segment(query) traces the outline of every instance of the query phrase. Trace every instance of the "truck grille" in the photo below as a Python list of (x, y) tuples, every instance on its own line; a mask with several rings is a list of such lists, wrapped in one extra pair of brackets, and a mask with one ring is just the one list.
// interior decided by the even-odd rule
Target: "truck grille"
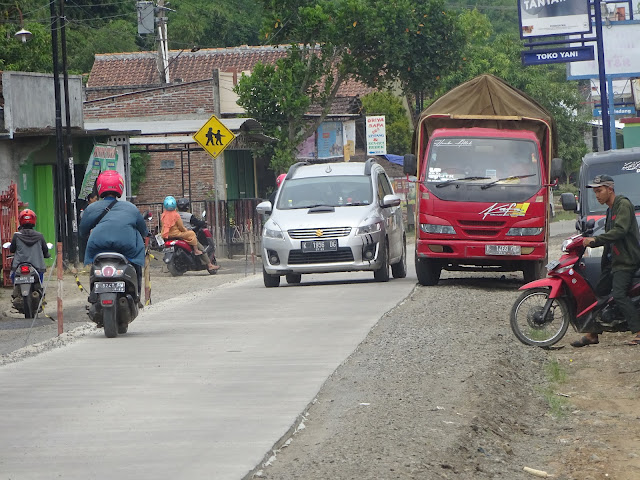
[(462, 226), (492, 227), (500, 227), (504, 226), (506, 222), (502, 221), (493, 221), (471, 220), (459, 220), (458, 223)]
[(300, 250), (291, 250), (289, 253), (288, 264), (293, 265), (314, 264), (329, 263), (353, 262), (354, 258), (350, 247), (339, 247), (337, 251), (319, 252), (304, 253)]
[(288, 233), (291, 239), (300, 239), (302, 240), (309, 239), (328, 238), (345, 237), (349, 235), (351, 231), (351, 227), (332, 227), (328, 228), (320, 228), (298, 229), (288, 230)]
[(463, 229), (464, 233), (468, 236), (473, 237), (494, 237), (498, 235), (500, 231), (492, 230), (481, 230)]

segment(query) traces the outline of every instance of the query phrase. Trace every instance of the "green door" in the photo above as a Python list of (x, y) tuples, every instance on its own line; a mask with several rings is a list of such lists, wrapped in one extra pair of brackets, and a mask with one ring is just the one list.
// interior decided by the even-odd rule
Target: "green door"
[(255, 198), (255, 185), (254, 164), (252, 156), (250, 151), (242, 150), (234, 150), (225, 152), (225, 166), (227, 189), (227, 200), (233, 200), (247, 198)]

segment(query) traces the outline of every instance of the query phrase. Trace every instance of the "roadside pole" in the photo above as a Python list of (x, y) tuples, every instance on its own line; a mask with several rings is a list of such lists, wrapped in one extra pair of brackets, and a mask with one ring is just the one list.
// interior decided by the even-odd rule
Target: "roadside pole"
[(144, 275), (145, 289), (144, 288), (145, 296), (145, 301), (144, 305), (151, 305), (151, 295), (150, 276), (149, 265), (150, 267), (149, 252), (148, 250), (149, 246), (149, 240), (148, 236), (145, 240), (145, 246), (146, 252), (145, 259), (144, 272), (143, 277)]
[(63, 263), (62, 242), (57, 242), (57, 316), (58, 336), (63, 333)]

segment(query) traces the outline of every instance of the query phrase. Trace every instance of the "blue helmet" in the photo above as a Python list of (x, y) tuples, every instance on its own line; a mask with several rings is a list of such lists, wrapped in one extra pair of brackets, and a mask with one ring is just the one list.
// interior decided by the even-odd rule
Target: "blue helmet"
[(176, 199), (172, 196), (168, 196), (164, 198), (163, 206), (165, 210), (167, 210), (171, 211), (176, 209), (177, 205)]

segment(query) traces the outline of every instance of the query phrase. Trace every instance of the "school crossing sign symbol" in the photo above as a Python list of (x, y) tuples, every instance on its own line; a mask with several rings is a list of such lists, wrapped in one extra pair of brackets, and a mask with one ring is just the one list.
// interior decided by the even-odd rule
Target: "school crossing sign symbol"
[(213, 157), (217, 158), (224, 149), (234, 140), (235, 136), (214, 114), (200, 129), (192, 138), (206, 151)]

